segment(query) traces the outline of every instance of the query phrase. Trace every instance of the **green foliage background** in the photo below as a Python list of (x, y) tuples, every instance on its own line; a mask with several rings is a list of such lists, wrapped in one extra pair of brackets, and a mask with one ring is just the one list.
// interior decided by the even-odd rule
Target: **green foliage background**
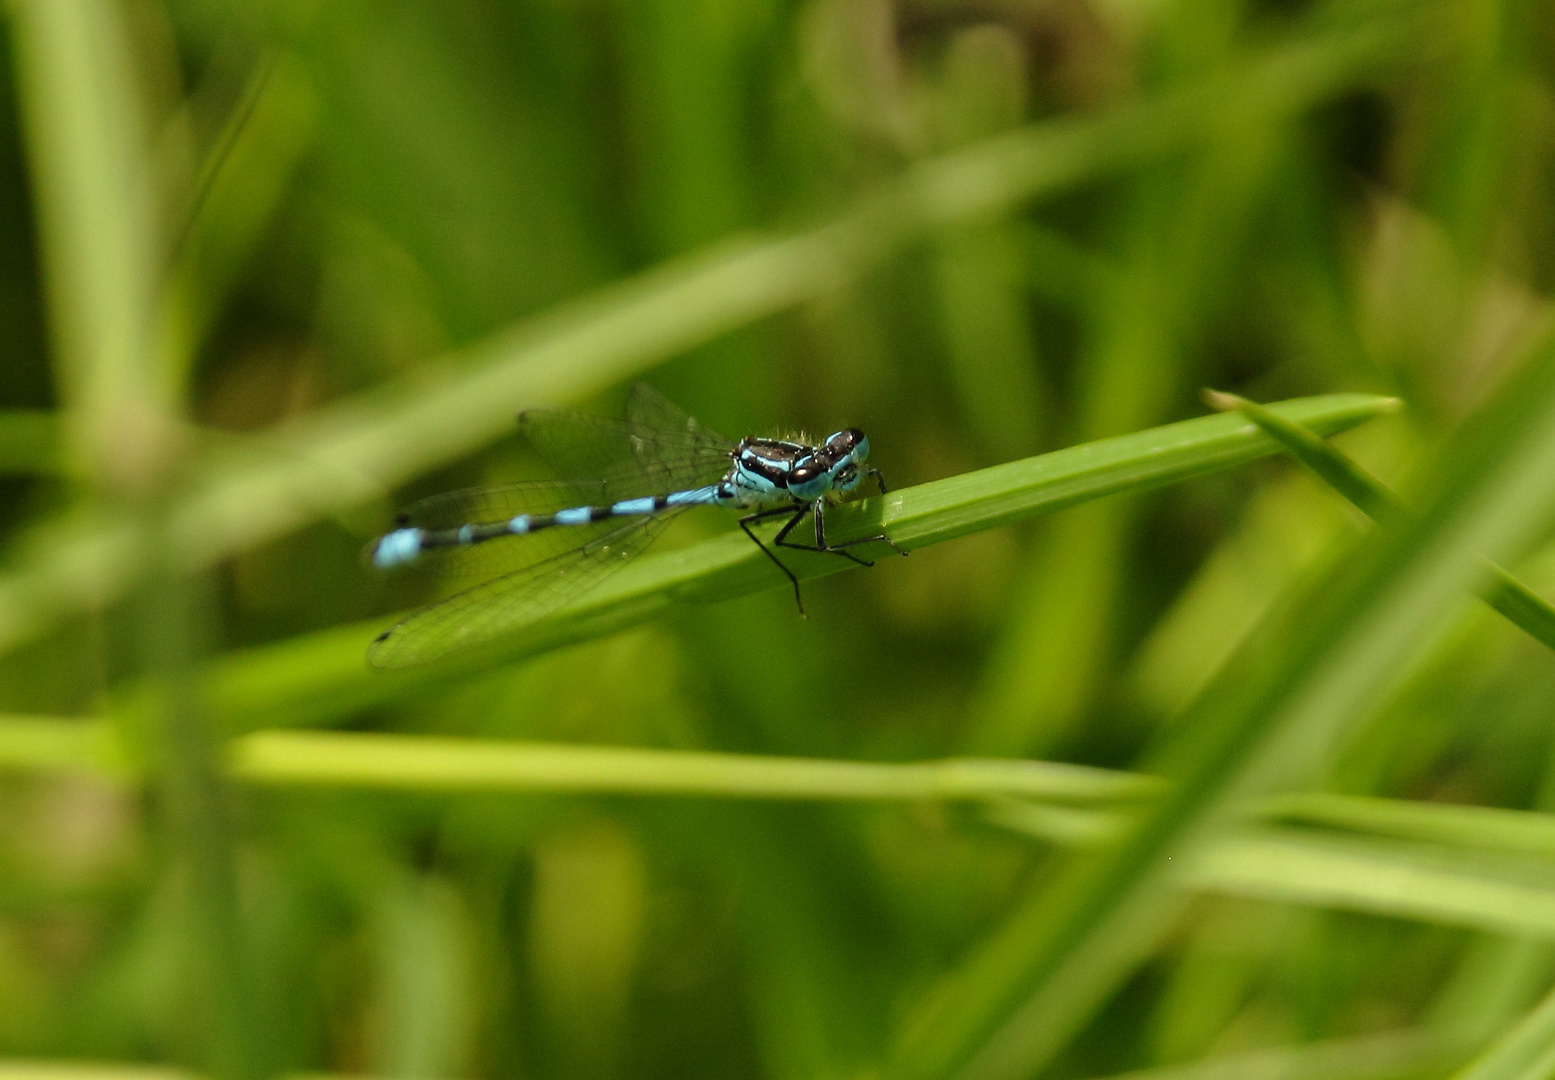
[[(0, 133), (0, 1073), (79, 1076), (722, 1077), (1016, 1080), (1027, 1077), (1555, 1077), (1555, 663), (1550, 655), (1555, 526), (1555, 9), (1537, 0), (748, 0), (7, 0)], [(893, 493), (837, 510), (838, 535), (886, 530), (914, 554), (862, 571), (802, 560), (809, 614), (721, 514), (690, 515), (674, 541), (522, 637), (427, 668), (378, 674), (361, 660), (371, 636), (440, 586), (368, 573), (358, 552), (409, 498), (526, 475), (512, 414), (548, 402), (611, 413), (640, 376), (727, 433), (866, 428)], [(1343, 501), (1392, 506), (1346, 454), (1396, 488), (1407, 506), (1374, 527)], [(1204, 417), (1203, 385), (1282, 406)]]

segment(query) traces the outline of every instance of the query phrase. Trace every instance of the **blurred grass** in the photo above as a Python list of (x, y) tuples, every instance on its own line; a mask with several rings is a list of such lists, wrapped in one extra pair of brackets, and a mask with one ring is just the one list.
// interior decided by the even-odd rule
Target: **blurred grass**
[[(1241, 411), (1294, 456), (1369, 517), (1384, 522), (1395, 521), (1404, 514), (1402, 504), (1386, 486), (1315, 433), (1259, 405), (1236, 396), (1208, 391), (1205, 398), (1217, 409)], [(1487, 563), (1490, 579), (1482, 591), (1483, 598), (1492, 607), (1546, 646), (1555, 647), (1555, 608), (1495, 563)]]
[[(1549, 292), (1555, 277), (1555, 104), (1547, 4), (1394, 2), (979, 5), (892, 0), (668, 4), (11, 0), (0, 149), (0, 772), (0, 1071), (51, 1076), (778, 1077), (1530, 1077), (1550, 1072), (1555, 778), (1550, 652), (1466, 599), (1499, 561), (1498, 610), (1545, 643), (1555, 572)], [(800, 621), (754, 550), (710, 516), (523, 640), (420, 670), (371, 673), (364, 642), (428, 591), (363, 575), (357, 554), (402, 498), (527, 475), (512, 413), (557, 400), (608, 413), (619, 385), (651, 368), (653, 381), (722, 431), (866, 427), (893, 492), (837, 509), (838, 536), (884, 529), (915, 553), (861, 574), (800, 562), (817, 595)], [(1195, 419), (1200, 385), (1282, 405)], [(1358, 502), (1416, 507), (1370, 528), (1322, 484)], [(1282, 445), (1325, 481), (1274, 460)]]

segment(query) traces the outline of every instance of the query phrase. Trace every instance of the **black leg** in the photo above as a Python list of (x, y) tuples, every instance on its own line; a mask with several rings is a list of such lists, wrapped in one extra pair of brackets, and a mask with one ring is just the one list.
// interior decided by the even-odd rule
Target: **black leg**
[(814, 547), (785, 541), (787, 534), (797, 522), (797, 518), (786, 525), (778, 534), (775, 543), (781, 546), (804, 550), (835, 554), (849, 559), (862, 566), (873, 566), (873, 562), (863, 559), (844, 549), (858, 545), (877, 542), (884, 542), (904, 557), (907, 553), (900, 548), (884, 533), (837, 543), (827, 543), (824, 532), (824, 500), (817, 500), (813, 505), (816, 527), (816, 543)]
[(739, 518), (739, 525), (756, 546), (774, 562), (788, 578), (793, 586), (799, 612), (803, 617), (804, 611), (799, 582), (796, 576), (775, 554), (763, 544), (750, 528), (752, 524), (778, 516), (789, 515), (789, 519), (779, 531), (775, 543), (781, 544), (788, 533), (809, 508), (808, 504), (772, 507)]
[(823, 499), (812, 503), (803, 504), (803, 511), (813, 511), (815, 517), (817, 542), (814, 546), (801, 544), (788, 541), (787, 536), (803, 515), (798, 513), (779, 531), (774, 542), (778, 546), (811, 552), (836, 554), (850, 559), (859, 565), (872, 566), (873, 564), (857, 557), (850, 553), (825, 544), (823, 520)]
[(876, 482), (881, 495), (886, 494), (888, 490), (881, 472), (878, 468), (870, 467), (866, 467), (865, 474), (874, 478)]

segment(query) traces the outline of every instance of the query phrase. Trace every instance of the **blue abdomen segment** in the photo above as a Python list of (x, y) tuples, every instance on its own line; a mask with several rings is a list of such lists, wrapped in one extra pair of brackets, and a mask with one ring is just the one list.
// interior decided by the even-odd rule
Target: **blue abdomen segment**
[(673, 493), (664, 497), (664, 505), (670, 507), (679, 507), (699, 505), (725, 505), (732, 501), (733, 495), (726, 480), (717, 484)]
[(446, 529), (404, 527), (385, 534), (370, 549), (371, 563), (381, 570), (414, 564), (427, 550), (472, 545), (506, 536), (524, 535), (555, 526), (580, 526), (613, 518), (650, 515), (668, 509), (699, 505), (733, 505), (737, 501), (727, 480), (718, 484), (656, 496), (635, 497), (610, 504), (566, 508), (547, 515), (523, 514), (495, 523), (469, 523)]
[(387, 569), (408, 564), (415, 561), (422, 551), (423, 547), (422, 542), (424, 531), (418, 528), (401, 528), (387, 534), (380, 538), (373, 547), (371, 556), (373, 564), (380, 569)]

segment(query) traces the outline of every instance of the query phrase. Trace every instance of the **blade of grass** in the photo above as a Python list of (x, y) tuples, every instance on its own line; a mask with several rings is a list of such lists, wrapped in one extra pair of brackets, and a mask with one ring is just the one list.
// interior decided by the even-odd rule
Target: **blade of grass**
[[(1164, 783), (1155, 777), (1048, 762), (968, 759), (895, 764), (621, 747), (584, 746), (383, 734), (270, 730), (234, 739), (227, 751), (227, 773), (240, 783), (273, 788), (315, 787), (446, 794), (492, 792), (847, 801), (986, 801), (989, 820), (1015, 831), (1072, 846), (1111, 842), (1129, 822), (1123, 805), (1160, 795)], [(1555, 937), (1555, 888), (1543, 861), (1555, 832), (1555, 816), (1500, 811), (1416, 804), (1328, 799), (1311, 809), (1349, 824), (1379, 822), (1381, 835), (1400, 832), (1456, 848), (1262, 827), (1212, 842), (1187, 863), (1178, 884), (1192, 890)], [(128, 759), (105, 722), (34, 717), (0, 717), (0, 768), (46, 771), (64, 768), (126, 777)], [(1540, 857), (1537, 863), (1486, 858), (1483, 848), (1500, 837), (1505, 849)], [(1301, 809), (1302, 797), (1290, 797), (1271, 806), (1287, 814)]]
[[(1430, 28), (1428, 17), (1388, 15), (1281, 47), (1206, 85), (1088, 118), (1049, 121), (924, 162), (826, 225), (787, 237), (736, 240), (648, 272), (473, 346), (456, 360), (296, 422), (273, 436), (292, 459), (285, 464), (210, 460), (178, 513), (174, 560), (192, 570), (331, 513), (382, 495), (384, 488), (463, 455), (510, 431), (512, 413), (528, 404), (568, 400), (597, 391), (666, 357), (758, 319), (833, 292), (903, 246), (935, 230), (996, 215), (1027, 199), (1058, 192), (1189, 147), (1226, 124), (1246, 124), (1296, 113), (1385, 64), (1406, 58)], [(140, 572), (143, 543), (122, 524), (112, 537), (99, 529), (60, 537), (29, 565), (0, 581), (0, 652), (40, 632), (68, 611), (120, 595)]]
[(137, 583), (134, 644), (145, 675), (158, 748), (159, 809), (169, 852), (184, 874), (176, 888), (187, 949), (176, 965), (177, 978), (200, 990), (200, 1037), (189, 1048), (225, 1080), (247, 1080), (264, 1070), (254, 1052), (239, 912), (211, 721), (194, 688), (197, 655), (208, 636), (195, 631), (199, 584), (174, 562), (166, 537), (166, 495), (178, 461), (181, 389), (151, 333), (163, 278), (156, 174), (149, 161), (147, 120), (140, 99), (143, 78), (123, 10), (109, 0), (31, 0), (13, 5), (14, 44), (41, 234), (54, 352), (76, 464), (106, 501), (117, 505), (154, 554)]
[[(1555, 936), (1555, 885), (1543, 850), (1510, 847), (1525, 858), (1490, 857), (1475, 841), (1504, 823), (1473, 823), (1479, 827), (1466, 830), (1450, 808), (1409, 803), (1386, 807), (1392, 818), (1404, 820), (1428, 845), (1310, 830), (1256, 827), (1211, 841), (1183, 862), (1179, 888), (1296, 905), (1359, 911), (1378, 915), (1550, 938)], [(1076, 807), (1002, 799), (991, 804), (984, 815), (992, 824), (1067, 847), (1111, 843), (1125, 833), (1130, 816), (1118, 808)], [(1539, 841), (1555, 835), (1555, 816), (1542, 816)]]
[(1555, 854), (1555, 814), (1519, 810), (1321, 793), (1279, 796), (1262, 804), (1257, 812), (1265, 818), (1375, 835), (1418, 840), (1430, 843), (1545, 857)]
[(1326, 759), (1338, 737), (1367, 713), (1400, 670), (1442, 626), (1459, 592), (1475, 583), (1479, 554), (1517, 553), (1545, 527), (1555, 509), (1555, 346), (1546, 338), (1527, 356), (1523, 373), (1443, 450), (1439, 489), (1428, 509), (1402, 529), (1381, 531), (1359, 547), (1357, 557), (1317, 583), (1249, 645), (1180, 722), (1161, 768), (1182, 781), (1129, 839), (1107, 852), (1081, 859), (1050, 885), (1040, 886), (960, 968), (950, 974), (904, 1031), (890, 1068), (900, 1076), (1004, 1080), (1037, 1072), (1061, 1050), (1158, 941), (1182, 909), (1167, 856), (1186, 857), (1237, 801), (1310, 774)]
[(1265, 829), (1214, 840), (1183, 862), (1186, 888), (1267, 901), (1348, 910), (1555, 939), (1555, 881), (1521, 880), (1529, 869), (1548, 871), (1542, 863), (1531, 868), (1527, 861), (1499, 865), (1467, 851), (1448, 853), (1395, 841), (1375, 841)]
[[(488, 649), (467, 651), (434, 665), (391, 672), (371, 672), (361, 659), (366, 645), (390, 620), (334, 629), (226, 657), (216, 672), (212, 698), (236, 730), (271, 724), (274, 716), (287, 716), (296, 724), (321, 724), (371, 703), (401, 699), (410, 688), (474, 674), (492, 664), (632, 627), (664, 613), (674, 602), (715, 602), (785, 584), (757, 549), (736, 531), (677, 551), (644, 558), (620, 571), (602, 588), (527, 631)], [(828, 526), (840, 538), (885, 530), (906, 548), (917, 548), (1111, 494), (1143, 490), (1253, 460), (1275, 450), (1276, 444), (1241, 417), (1218, 415), (1184, 421), (893, 492), (887, 498), (840, 506), (828, 514)], [(1393, 408), (1395, 400), (1361, 395), (1334, 395), (1273, 405), (1322, 431), (1339, 431)], [(814, 556), (793, 560), (794, 573), (806, 579), (839, 571), (842, 560)], [(889, 574), (889, 563), (874, 571)]]
[[(1212, 407), (1224, 411), (1238, 411), (1252, 419), (1262, 430), (1281, 443), (1294, 457), (1375, 521), (1383, 523), (1397, 522), (1406, 512), (1401, 499), (1385, 484), (1316, 433), (1256, 403), (1232, 394), (1206, 389), (1203, 397)], [(1485, 562), (1491, 578), (1480, 594), (1487, 604), (1546, 646), (1555, 649), (1555, 607), (1494, 562)]]
[[(1083, 827), (1062, 839), (1087, 843), (1106, 841), (1126, 819), (1118, 808), (1101, 811), (1072, 804), (1124, 804), (1161, 792), (1157, 778), (1045, 762), (968, 760), (887, 764), (634, 748), (600, 747), (361, 733), (265, 731), (238, 738), (230, 745), (229, 768), (238, 781), (266, 787), (316, 787), (450, 793), (480, 791), (811, 800), (1039, 800), (1066, 805), (1021, 805), (1025, 827), (1033, 811)], [(1472, 846), (1472, 832), (1457, 849), (1263, 827), (1215, 840), (1179, 868), (1179, 885), (1192, 890), (1555, 937), (1555, 886), (1542, 861), (1493, 859)], [(1450, 815), (1443, 831), (1455, 833)]]
[(158, 369), (149, 334), (158, 277), (155, 200), (147, 159), (146, 124), (122, 18), (114, 5), (97, 0), (29, 0), (12, 5), (16, 64), (38, 215), (55, 362), (64, 399), (73, 462), (108, 491), (141, 490), (160, 482), (171, 445), (169, 387)]
[(417, 791), (508, 791), (589, 792), (828, 800), (974, 799), (1000, 795), (1080, 802), (1125, 800), (1149, 794), (1160, 786), (1153, 778), (1049, 762), (957, 760), (907, 764), (889, 764), (650, 749), (596, 747), (360, 733), (264, 731), (238, 738), (230, 748), (230, 769), (239, 780), (269, 786), (325, 786)]
[(161, 315), (161, 348), (175, 385), (186, 387), (195, 355), (275, 213), (313, 136), (315, 107), (311, 88), (297, 61), (290, 56), (270, 54), (258, 60), (244, 92), (208, 154), (196, 181), (183, 232), (176, 240)]
[[(871, 763), (690, 752), (333, 732), (316, 735), (269, 730), (232, 744), (236, 770), (253, 781), (274, 784), (328, 784), (331, 776), (323, 761), (342, 762), (341, 785), (412, 790), (502, 789), (507, 790), (575, 790), (784, 798), (894, 798), (945, 797), (989, 799), (988, 821), (1063, 844), (1086, 845), (1115, 837), (1128, 823), (1117, 811), (1034, 805), (1033, 797), (1068, 802), (1132, 801), (1163, 792), (1163, 780), (1143, 774), (1034, 761)], [(1322, 793), (1282, 795), (1250, 805), (1253, 819), (1304, 824), (1359, 835), (1408, 839), (1440, 846), (1543, 857), (1555, 852), (1555, 815), (1537, 812)], [(62, 768), (129, 776), (140, 772), (136, 754), (121, 743), (108, 719), (0, 715), (0, 769), (26, 771)], [(532, 762), (559, 761), (555, 788), (547, 787), (549, 774)], [(684, 783), (649, 774), (666, 765), (676, 768)], [(448, 762), (474, 762), (467, 776)], [(418, 763), (421, 754), (436, 751), (437, 762)]]
[[(1311, 826), (1344, 834), (1413, 840), (1446, 848), (1458, 847), (1475, 852), (1495, 852), (1543, 859), (1555, 853), (1555, 814), (1498, 808), (1313, 792), (1278, 796), (1251, 804), (1247, 812), (1254, 819)], [(1128, 823), (1114, 811), (1036, 806), (1013, 800), (990, 806), (985, 817), (993, 823), (1058, 843), (1080, 845), (1100, 842), (1120, 835)]]

